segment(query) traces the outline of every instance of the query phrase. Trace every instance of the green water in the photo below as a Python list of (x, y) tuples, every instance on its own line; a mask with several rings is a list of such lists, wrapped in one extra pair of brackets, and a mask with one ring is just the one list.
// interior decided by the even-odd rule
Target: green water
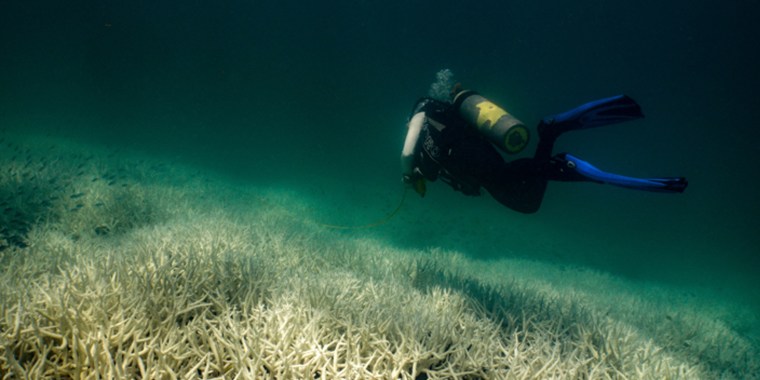
[(629, 94), (641, 104), (647, 117), (643, 121), (563, 136), (555, 151), (569, 151), (606, 170), (637, 176), (687, 176), (691, 185), (683, 195), (650, 194), (590, 184), (551, 184), (540, 213), (526, 217), (504, 208), (488, 197), (465, 198), (439, 183), (431, 184), (426, 199), (409, 197), (398, 215), (381, 227), (344, 233), (365, 234), (404, 248), (443, 247), (486, 261), (507, 257), (525, 257), (556, 264), (577, 264), (635, 280), (678, 284), (699, 293), (705, 289), (759, 308), (760, 242), (756, 228), (760, 223), (755, 141), (759, 133), (753, 114), (760, 104), (755, 16), (760, 8), (757, 1), (619, 3), (586, 0), (578, 2), (371, 2), (367, 1), (307, 2), (30, 1), (4, 0), (0, 2), (0, 128), (6, 131), (71, 137), (106, 146), (138, 150), (221, 173), (235, 181), (288, 186), (308, 194), (327, 223), (363, 223), (377, 221), (395, 207), (400, 195), (398, 160), (409, 110), (416, 98), (425, 94), (437, 70), (450, 67), (461, 81), (500, 104), (528, 124), (591, 99), (619, 93)]

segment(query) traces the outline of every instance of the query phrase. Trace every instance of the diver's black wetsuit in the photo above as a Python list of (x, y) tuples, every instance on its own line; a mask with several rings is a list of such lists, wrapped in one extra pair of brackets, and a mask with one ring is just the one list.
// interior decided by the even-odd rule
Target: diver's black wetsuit
[(452, 104), (429, 98), (421, 98), (415, 106), (411, 116), (423, 111), (426, 116), (415, 151), (414, 164), (418, 172), (428, 180), (433, 181), (439, 178), (450, 185), (456, 190), (468, 195), (479, 195), (481, 187), (485, 188), (497, 201), (514, 210), (524, 213), (534, 213), (539, 209), (549, 180), (572, 181), (580, 181), (587, 180), (569, 171), (563, 170), (564, 161), (559, 157), (552, 158), (551, 154), (554, 142), (553, 138), (541, 139), (534, 158), (523, 158), (506, 163), (496, 148), (463, 119)]
[[(568, 131), (592, 128), (643, 118), (641, 107), (631, 98), (625, 95), (618, 95), (589, 102), (565, 112), (543, 118), (538, 125), (539, 142), (534, 157), (505, 162), (497, 148), (485, 135), (493, 139), (492, 130), (505, 135), (496, 135), (496, 139), (503, 139), (505, 152), (519, 151), (525, 146), (527, 131), (510, 134), (509, 130), (498, 132), (501, 121), (493, 121), (492, 117), (509, 122), (503, 110), (494, 114), (496, 107), (485, 99), (472, 98), (479, 103), (467, 105), (468, 98), (476, 94), (466, 89), (453, 96), (454, 104), (425, 97), (417, 102), (410, 119), (401, 157), (402, 179), (422, 196), (425, 192), (424, 178), (433, 181), (440, 178), (457, 190), (469, 195), (479, 195), (481, 187), (485, 188), (497, 201), (514, 210), (525, 213), (534, 213), (539, 209), (549, 180), (562, 181), (589, 181), (638, 190), (669, 193), (683, 193), (689, 182), (683, 177), (638, 178), (605, 172), (569, 153), (562, 153), (552, 156), (553, 145), (557, 137)], [(465, 121), (472, 118), (472, 112), (476, 112), (477, 127)]]

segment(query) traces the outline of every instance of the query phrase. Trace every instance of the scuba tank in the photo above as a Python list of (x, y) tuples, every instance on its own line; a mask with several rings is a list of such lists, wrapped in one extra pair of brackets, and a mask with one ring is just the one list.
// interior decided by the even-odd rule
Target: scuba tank
[(505, 152), (511, 154), (519, 153), (527, 146), (529, 139), (529, 131), (523, 123), (495, 104), (470, 89), (457, 92), (453, 99), (454, 107), (465, 121), (475, 126), (481, 135)]

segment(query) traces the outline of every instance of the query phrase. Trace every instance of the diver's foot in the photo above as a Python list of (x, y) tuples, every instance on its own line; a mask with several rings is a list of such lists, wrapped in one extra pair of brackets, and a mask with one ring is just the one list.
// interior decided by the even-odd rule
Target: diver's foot
[(618, 95), (612, 97), (601, 99), (587, 103), (565, 112), (558, 114), (546, 117), (542, 119), (538, 126), (538, 130), (539, 136), (543, 139), (555, 139), (561, 134), (567, 131), (574, 130), (592, 128), (638, 119), (644, 116), (639, 105), (631, 98), (625, 95)]
[(635, 178), (602, 171), (589, 163), (567, 153), (562, 153), (552, 157), (550, 162), (553, 170), (551, 179), (561, 181), (589, 181), (633, 189), (656, 192), (677, 193), (683, 193), (688, 185), (688, 181), (683, 177), (638, 178)]

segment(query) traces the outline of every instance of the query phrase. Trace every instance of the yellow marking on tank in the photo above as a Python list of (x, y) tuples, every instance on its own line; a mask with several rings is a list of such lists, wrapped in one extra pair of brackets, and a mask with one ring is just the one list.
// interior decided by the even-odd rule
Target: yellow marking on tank
[(484, 127), (486, 122), (490, 122), (491, 123), (487, 126), (491, 129), (502, 116), (507, 115), (507, 112), (502, 109), (491, 102), (486, 100), (477, 104), (476, 106), (479, 110), (477, 121), (477, 123), (480, 128)]

